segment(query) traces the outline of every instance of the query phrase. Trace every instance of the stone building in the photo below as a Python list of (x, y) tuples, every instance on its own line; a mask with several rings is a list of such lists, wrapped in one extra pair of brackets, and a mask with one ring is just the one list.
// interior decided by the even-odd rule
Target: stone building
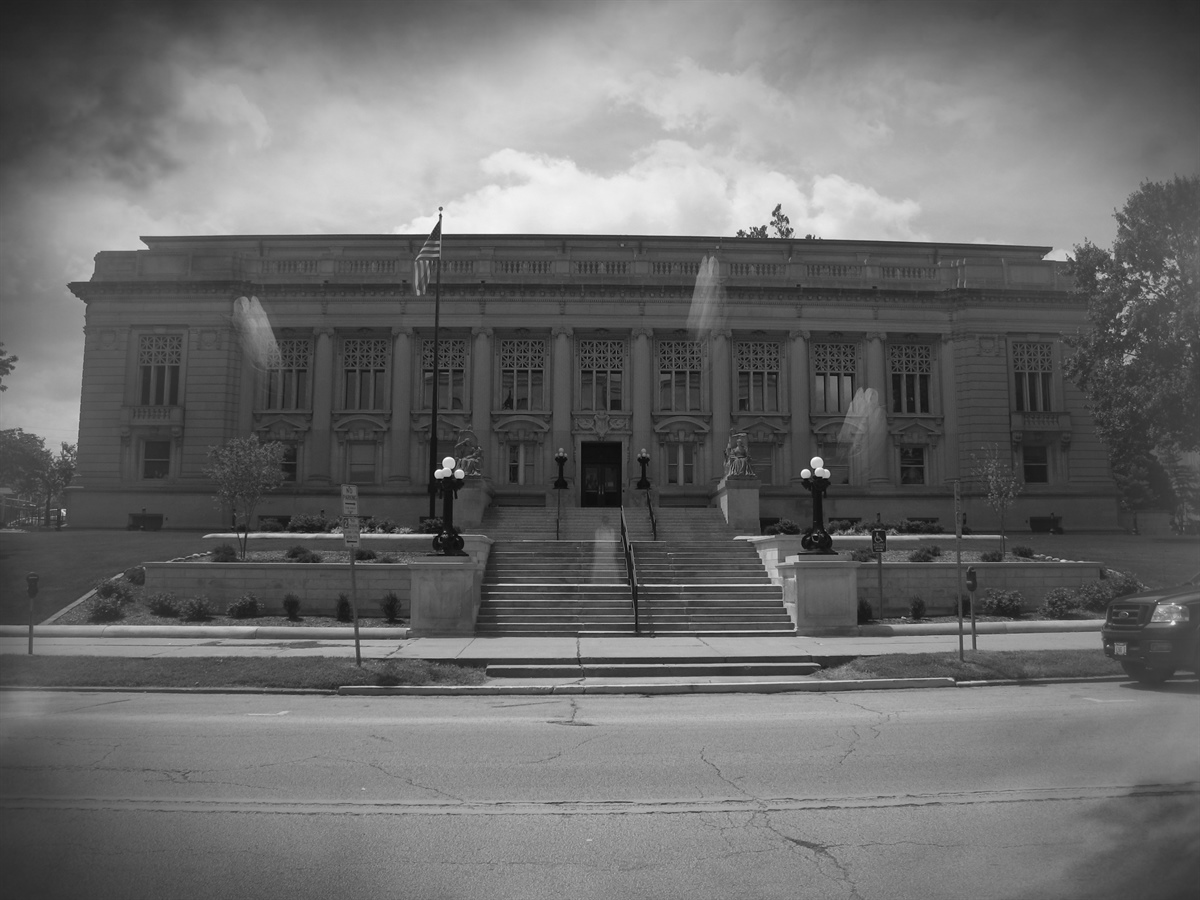
[[(566, 505), (645, 504), (637, 455), (646, 449), (653, 502), (662, 506), (714, 506), (732, 436), (743, 435), (762, 520), (809, 518), (810, 500), (799, 475), (813, 455), (822, 455), (834, 478), (824, 506), (831, 519), (935, 519), (952, 531), (955, 479), (960, 479), (967, 523), (978, 530), (996, 524), (971, 476), (973, 456), (995, 446), (1026, 482), (1008, 521), (1012, 529), (1045, 527), (1052, 515), (1067, 529), (1115, 529), (1118, 509), (1106, 456), (1079, 391), (1063, 378), (1063, 335), (1082, 326), (1085, 308), (1044, 246), (636, 236), (450, 234), (445, 238), (440, 276), (437, 457), (477, 444), (474, 460), (493, 505), (554, 505), (557, 450), (566, 451)], [(339, 511), (339, 483), (358, 483), (362, 512), (413, 526), (428, 512), (436, 289), (414, 295), (414, 259), (424, 235), (143, 237), (146, 250), (99, 252), (92, 278), (69, 287), (87, 306), (77, 477), (69, 492), (69, 522), (78, 527), (212, 528), (228, 524), (203, 473), (208, 448), (247, 433), (285, 443), (287, 481), (258, 511), (264, 518)]]

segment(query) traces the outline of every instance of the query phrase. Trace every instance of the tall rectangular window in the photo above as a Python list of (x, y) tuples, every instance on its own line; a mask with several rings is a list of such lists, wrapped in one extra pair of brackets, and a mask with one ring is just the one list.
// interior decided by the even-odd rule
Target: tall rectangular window
[(139, 372), (140, 406), (178, 406), (180, 371), (182, 360), (182, 335), (141, 335), (139, 341)]
[(376, 443), (372, 442), (355, 441), (347, 444), (348, 482), (356, 484), (371, 484), (375, 482)]
[(579, 345), (580, 391), (579, 409), (584, 410), (622, 410), (623, 376), (625, 346), (623, 341), (603, 340), (580, 340)]
[(1031, 446), (1025, 445), (1022, 451), (1023, 475), (1026, 484), (1044, 484), (1049, 483), (1049, 459), (1048, 446)]
[(926, 345), (894, 345), (889, 348), (892, 389), (892, 412), (907, 414), (922, 414), (931, 412), (930, 399), (930, 386), (932, 370), (932, 349)]
[(527, 443), (513, 443), (508, 445), (507, 476), (507, 483), (517, 485), (532, 484), (534, 480), (534, 471), (535, 445)]
[(857, 363), (857, 345), (852, 343), (816, 343), (812, 348), (813, 381), (814, 385), (814, 410), (819, 413), (844, 413), (848, 410), (854, 395)]
[(307, 339), (285, 339), (276, 342), (269, 355), (266, 376), (266, 408), (274, 410), (294, 410), (307, 409), (309, 404), (309, 374), (311, 354), (311, 341)]
[(666, 446), (667, 457), (668, 483), (676, 485), (695, 484), (695, 443), (679, 443)]
[(290, 443), (285, 443), (283, 457), (281, 463), (281, 467), (284, 482), (295, 484), (298, 480), (298, 449), (296, 444)]
[[(467, 341), (463, 339), (449, 339), (439, 341), (437, 366), (438, 374), (438, 410), (461, 410), (465, 408), (466, 391), (465, 386), (467, 351)], [(434, 361), (434, 341), (425, 339), (422, 343), (422, 409), (433, 409)]]
[(544, 381), (546, 353), (546, 341), (539, 339), (501, 340), (500, 355), (501, 381), (501, 408), (505, 410), (541, 410), (545, 408), (545, 396)]
[(924, 447), (906, 447), (900, 449), (900, 481), (902, 485), (922, 485), (926, 483), (926, 455)]
[(779, 343), (752, 341), (744, 341), (735, 343), (735, 364), (738, 380), (738, 411), (774, 412), (779, 410)]
[(1045, 342), (1014, 342), (1012, 352), (1016, 411), (1043, 412), (1052, 410), (1052, 381), (1053, 369), (1052, 344)]
[(343, 344), (344, 401), (343, 408), (349, 410), (377, 410), (386, 408), (386, 387), (390, 341), (385, 338), (346, 338)]
[(143, 442), (142, 477), (146, 479), (161, 479), (169, 477), (170, 469), (171, 441), (162, 441), (148, 440)]
[(701, 410), (701, 384), (702, 356), (701, 343), (697, 341), (659, 341), (657, 345), (659, 372), (659, 410), (666, 412), (696, 412)]

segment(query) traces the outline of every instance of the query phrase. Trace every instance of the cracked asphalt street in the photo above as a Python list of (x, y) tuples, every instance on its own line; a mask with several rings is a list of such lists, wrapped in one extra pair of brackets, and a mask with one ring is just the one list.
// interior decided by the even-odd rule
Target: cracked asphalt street
[(1200, 872), (1200, 685), (1191, 680), (1152, 690), (1117, 682), (845, 694), (439, 698), (371, 698), (6, 691), (0, 694), (0, 864), (6, 896), (17, 898), (580, 898), (956, 898), (1165, 898), (1190, 896)]

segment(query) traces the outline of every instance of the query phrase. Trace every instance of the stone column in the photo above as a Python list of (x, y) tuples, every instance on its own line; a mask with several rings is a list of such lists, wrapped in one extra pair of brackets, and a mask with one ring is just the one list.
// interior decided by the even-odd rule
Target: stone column
[(572, 343), (573, 329), (569, 326), (558, 326), (552, 329), (553, 343), (553, 356), (550, 378), (552, 389), (551, 445), (545, 448), (549, 458), (542, 460), (547, 471), (557, 473), (557, 466), (552, 460), (559, 447), (565, 448), (569, 458), (564, 470), (566, 478), (572, 478), (576, 470), (577, 460), (571, 432), (571, 414), (573, 390), (575, 375), (572, 363)]
[(810, 419), (811, 398), (808, 341), (811, 333), (806, 330), (791, 330), (789, 334), (789, 381), (791, 426), (790, 431), (791, 452), (789, 456), (791, 469), (787, 474), (793, 483), (800, 482), (800, 473), (807, 465), (813, 454), (814, 445)]
[(405, 326), (392, 328), (393, 343), (391, 391), (391, 417), (388, 449), (387, 482), (394, 484), (411, 483), (411, 440), (412, 434), (410, 410), (412, 405), (412, 355), (413, 329)]
[[(653, 330), (645, 327), (633, 328), (632, 378), (629, 389), (632, 400), (632, 444), (630, 448), (629, 473), (632, 482), (636, 482), (640, 476), (640, 467), (636, 462), (636, 455), (644, 448), (654, 457), (652, 445), (653, 436), (652, 413), (652, 402), (655, 380), (653, 369), (652, 338)], [(658, 481), (652, 470), (648, 475)]]
[(710, 337), (712, 368), (712, 427), (710, 451), (710, 477), (717, 482), (724, 477), (724, 453), (729, 436), (732, 419), (732, 349), (731, 344), (732, 332), (728, 330), (712, 331)]
[[(884, 486), (890, 484), (888, 457), (891, 441), (886, 425), (887, 399), (887, 369), (883, 347), (888, 334), (880, 332), (867, 333), (866, 374), (866, 387), (876, 390), (881, 415), (872, 418), (869, 428), (873, 429), (868, 436), (868, 486)], [(876, 429), (883, 433), (876, 434)]]
[(470, 402), (471, 416), (471, 425), (483, 455), (483, 469), (486, 474), (498, 474), (495, 442), (492, 437), (491, 416), (493, 397), (493, 329), (486, 327), (474, 327), (472, 331), (474, 343), (471, 359), (472, 382)]
[(316, 342), (313, 378), (313, 410), (310, 451), (306, 467), (309, 480), (327, 483), (332, 481), (331, 458), (333, 398), (335, 378), (333, 367), (333, 329), (325, 328), (316, 330)]

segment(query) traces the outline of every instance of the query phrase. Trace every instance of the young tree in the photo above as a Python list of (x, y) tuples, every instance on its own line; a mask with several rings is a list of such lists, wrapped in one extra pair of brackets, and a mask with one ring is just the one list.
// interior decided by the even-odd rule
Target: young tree
[(242, 520), (242, 530), (239, 539), (240, 558), (245, 559), (250, 525), (254, 511), (264, 494), (278, 487), (284, 480), (282, 466), (285, 448), (280, 442), (260, 443), (255, 435), (241, 438), (233, 438), (220, 447), (210, 447), (208, 451), (209, 466), (203, 472), (217, 484), (216, 500), (219, 506), (228, 507), (233, 515), (235, 531), (238, 527), (238, 518)]
[(972, 454), (973, 474), (985, 493), (986, 502), (999, 516), (1002, 557), (1006, 552), (1006, 517), (1008, 509), (1013, 505), (1023, 486), (1008, 458), (1002, 458), (998, 445), (993, 444), (984, 448), (982, 455)]
[[(771, 222), (767, 225), (756, 226), (749, 229), (740, 229), (735, 236), (742, 237), (766, 238), (771, 237), (782, 239), (792, 238), (794, 231), (790, 225), (790, 219), (782, 211), (782, 205), (778, 203), (772, 212)], [(768, 226), (774, 231), (773, 235), (768, 235)]]
[(1148, 454), (1164, 458), (1173, 447), (1181, 451), (1200, 450), (1200, 175), (1159, 183), (1146, 182), (1128, 198), (1123, 209), (1114, 214), (1119, 227), (1111, 252), (1086, 241), (1076, 246), (1071, 265), (1077, 292), (1086, 296), (1091, 329), (1066, 341), (1075, 351), (1065, 371), (1085, 393), (1100, 434), (1109, 450), (1117, 480), (1134, 478), (1139, 467), (1152, 467)]

